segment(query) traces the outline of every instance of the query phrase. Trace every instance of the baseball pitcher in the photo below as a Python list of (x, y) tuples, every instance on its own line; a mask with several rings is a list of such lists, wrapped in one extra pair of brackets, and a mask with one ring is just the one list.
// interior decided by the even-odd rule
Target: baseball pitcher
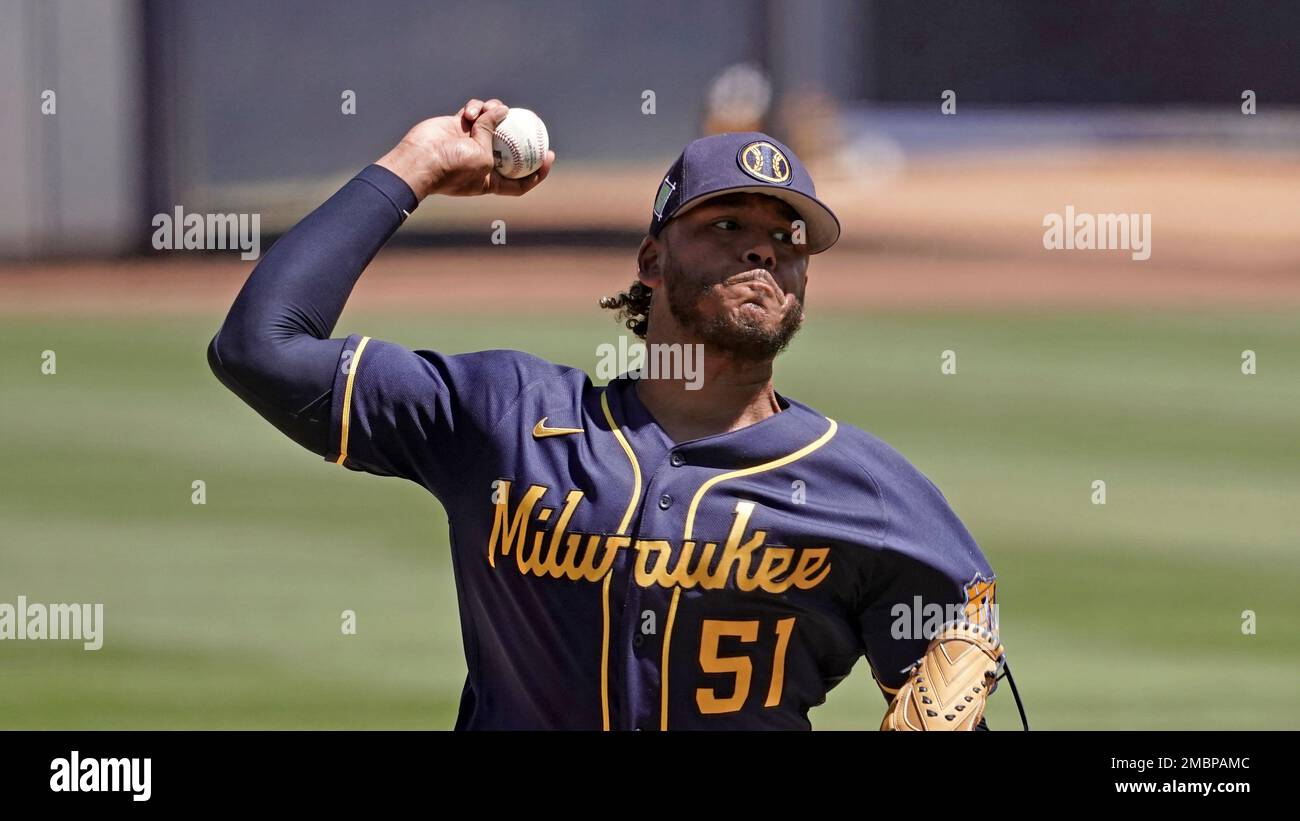
[(648, 378), (630, 372), (598, 387), (580, 370), (507, 349), (456, 355), (406, 348), (360, 334), (330, 338), (347, 298), (366, 265), (423, 199), (430, 196), (523, 195), (547, 179), (555, 153), (531, 176), (509, 180), (494, 170), (491, 133), (509, 110), (499, 100), (469, 100), (456, 114), (425, 120), (280, 239), (256, 266), (207, 351), (211, 368), (228, 388), (294, 441), (343, 468), (416, 481), (446, 508), (467, 669), (457, 729), (809, 729), (808, 712), (865, 656), (888, 705), (882, 729), (975, 729), (1006, 661), (997, 637), (994, 572), (937, 487), (887, 444), (778, 392), (772, 383), (772, 363), (802, 325), (810, 258), (835, 244), (841, 228), (797, 157), (782, 143), (759, 132), (721, 134), (691, 141), (655, 191), (647, 233), (637, 250), (637, 278), (625, 292), (601, 300), (655, 354), (699, 351), (703, 371), (689, 380), (669, 366)]

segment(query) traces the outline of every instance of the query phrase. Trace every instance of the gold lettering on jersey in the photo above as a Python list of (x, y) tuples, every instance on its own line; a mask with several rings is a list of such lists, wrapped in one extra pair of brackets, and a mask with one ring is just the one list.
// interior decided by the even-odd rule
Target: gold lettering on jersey
[(822, 584), (831, 570), (828, 547), (799, 548), (766, 544), (767, 532), (759, 529), (747, 534), (755, 506), (753, 502), (737, 501), (732, 525), (723, 543), (686, 539), (674, 555), (673, 542), (661, 539), (636, 539), (620, 535), (568, 532), (569, 524), (584, 498), (583, 491), (571, 490), (565, 496), (557, 518), (549, 530), (536, 526), (551, 520), (553, 509), (538, 505), (549, 489), (541, 485), (530, 485), (512, 507), (511, 481), (501, 480), (486, 554), (490, 567), (497, 568), (497, 557), (513, 556), (518, 570), (523, 575), (592, 582), (601, 581), (612, 567), (619, 550), (633, 550), (633, 577), (641, 587), (723, 589), (730, 583), (741, 591), (780, 594), (792, 588), (807, 590)]
[(519, 558), (520, 571), (525, 573), (525, 563), (522, 557), (525, 547), (528, 530), (528, 523), (532, 516), (533, 509), (546, 490), (544, 486), (534, 485), (529, 488), (511, 518), (508, 503), (511, 485), (510, 481), (502, 480), (498, 490), (499, 498), (503, 500), (496, 505), (493, 527), (489, 542), (488, 556), (489, 564), (495, 568), (495, 558), (498, 545), (501, 545), (502, 555), (509, 555), (512, 549)]

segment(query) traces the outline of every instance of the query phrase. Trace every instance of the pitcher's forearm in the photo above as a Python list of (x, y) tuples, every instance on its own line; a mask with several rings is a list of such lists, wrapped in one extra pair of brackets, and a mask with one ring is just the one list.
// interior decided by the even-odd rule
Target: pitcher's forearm
[(418, 202), (436, 192), (439, 174), (431, 158), (431, 152), (403, 138), (403, 140), (374, 164), (391, 172), (408, 185)]

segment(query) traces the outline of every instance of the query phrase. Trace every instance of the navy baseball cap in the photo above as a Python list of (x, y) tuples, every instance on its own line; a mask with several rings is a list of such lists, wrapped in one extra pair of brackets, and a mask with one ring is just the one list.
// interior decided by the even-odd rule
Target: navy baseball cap
[(656, 238), (669, 220), (710, 199), (730, 193), (749, 192), (769, 195), (779, 198), (794, 208), (806, 225), (809, 253), (818, 253), (831, 247), (840, 237), (840, 224), (833, 212), (817, 198), (811, 177), (796, 155), (782, 143), (761, 132), (733, 132), (699, 138), (689, 143), (663, 179), (654, 202), (649, 234)]

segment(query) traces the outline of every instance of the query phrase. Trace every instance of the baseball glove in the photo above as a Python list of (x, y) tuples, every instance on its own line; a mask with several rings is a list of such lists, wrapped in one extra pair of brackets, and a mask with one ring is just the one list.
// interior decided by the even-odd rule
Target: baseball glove
[(974, 730), (980, 722), (988, 696), (994, 689), (1005, 661), (1003, 648), (997, 636), (980, 625), (965, 621), (953, 621), (942, 626), (929, 645), (924, 655), (910, 668), (909, 675), (889, 706), (880, 729), (886, 731)]

